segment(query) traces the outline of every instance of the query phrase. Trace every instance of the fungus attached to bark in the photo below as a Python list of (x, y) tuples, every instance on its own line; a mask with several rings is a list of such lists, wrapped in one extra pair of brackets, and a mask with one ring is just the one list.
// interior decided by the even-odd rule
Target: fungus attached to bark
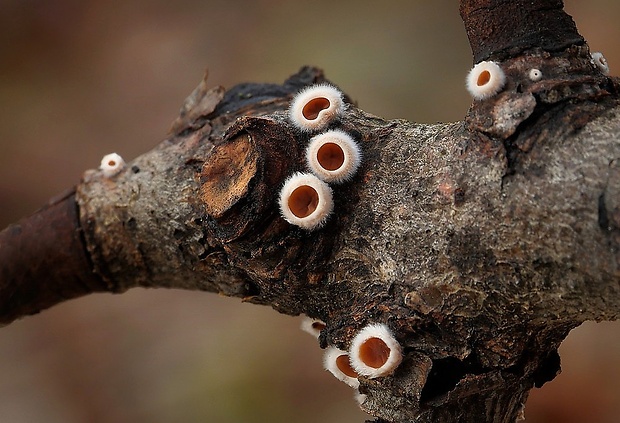
[(467, 89), (474, 99), (479, 100), (483, 100), (491, 97), (497, 94), (504, 86), (506, 82), (506, 78), (505, 74), (498, 64), (492, 61), (482, 61), (474, 66), (470, 71), (466, 80), (466, 85)]
[(293, 124), (301, 130), (307, 132), (318, 131), (324, 128), (338, 116), (344, 112), (345, 106), (343, 95), (337, 88), (327, 84), (321, 84), (308, 87), (297, 94), (293, 100), (289, 110), (289, 117)]
[(305, 173), (296, 173), (287, 179), (280, 193), (279, 203), (282, 216), (287, 221), (292, 224), (308, 230), (317, 229), (323, 225), (333, 209), (333, 205), (332, 192), (329, 186), (314, 175)]
[(529, 79), (534, 82), (540, 81), (541, 80), (543, 76), (542, 72), (539, 69), (533, 68), (529, 71), (528, 75)]
[(351, 366), (347, 352), (341, 350), (335, 347), (328, 347), (325, 352), (323, 360), (324, 368), (333, 374), (338, 379), (350, 386), (356, 389), (359, 387), (358, 374)]
[(306, 158), (308, 166), (313, 173), (321, 179), (327, 182), (339, 183), (350, 179), (356, 172), (361, 160), (361, 152), (355, 140), (348, 134), (340, 130), (331, 130), (313, 137), (310, 142), (306, 150)]
[(354, 370), (360, 375), (366, 376), (370, 378), (375, 378), (388, 375), (394, 372), (402, 360), (402, 348), (386, 324), (371, 324), (362, 329), (354, 338), (352, 341), (349, 353), (350, 362)]
[(609, 66), (607, 61), (601, 52), (594, 52), (592, 53), (591, 54), (592, 62), (604, 75), (608, 75), (609, 73)]
[(119, 173), (124, 167), (125, 163), (121, 156), (116, 153), (112, 153), (104, 156), (101, 161), (100, 167), (105, 177), (110, 177), (115, 175)]
[(324, 322), (318, 319), (314, 319), (305, 315), (301, 323), (300, 328), (304, 331), (318, 338), (320, 334), (321, 330), (322, 330), (327, 326)]

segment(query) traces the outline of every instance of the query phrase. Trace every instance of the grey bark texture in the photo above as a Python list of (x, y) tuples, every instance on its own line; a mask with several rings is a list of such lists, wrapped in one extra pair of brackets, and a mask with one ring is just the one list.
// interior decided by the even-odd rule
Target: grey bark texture
[[(474, 102), (462, 123), (423, 125), (400, 120), (389, 121), (367, 114), (349, 102), (344, 114), (329, 127), (347, 131), (359, 142), (364, 160), (353, 180), (333, 187), (335, 208), (324, 227), (310, 232), (288, 224), (279, 214), (277, 197), (284, 180), (292, 173), (305, 170), (304, 150), (311, 136), (293, 127), (287, 113), (292, 96), (304, 86), (324, 81), (322, 71), (306, 67), (281, 85), (243, 84), (226, 91), (201, 84), (187, 101), (165, 142), (130, 163), (116, 176), (106, 177), (99, 171), (87, 171), (75, 194), (79, 218), (74, 230), (88, 255), (87, 265), (92, 274), (90, 289), (73, 290), (79, 294), (97, 290), (122, 292), (133, 287), (169, 287), (216, 292), (269, 306), (291, 316), (302, 313), (327, 323), (319, 338), (319, 344), (347, 350), (355, 334), (369, 323), (387, 323), (404, 350), (404, 360), (392, 375), (373, 379), (360, 377), (360, 393), (367, 395), (361, 407), (381, 422), (513, 422), (520, 418), (529, 390), (554, 378), (559, 371), (558, 346), (571, 329), (588, 320), (616, 320), (620, 311), (619, 261), (620, 223), (620, 124), (617, 79), (607, 77), (592, 63), (588, 47), (563, 13), (561, 1), (532, 2), (463, 1), (461, 7), (476, 59), (497, 59), (508, 78), (505, 88), (493, 98)], [(563, 32), (510, 38), (504, 32), (490, 48), (481, 10), (499, 10), (507, 4), (522, 3), (532, 13), (543, 11)], [(4, 323), (50, 306), (49, 301), (29, 297), (29, 306), (15, 305), (15, 269), (4, 265), (0, 287), (0, 319)], [(28, 223), (28, 218), (0, 235), (0, 256), (5, 264), (13, 259), (7, 236)], [(531, 68), (540, 69), (544, 78), (533, 83), (528, 76)]]

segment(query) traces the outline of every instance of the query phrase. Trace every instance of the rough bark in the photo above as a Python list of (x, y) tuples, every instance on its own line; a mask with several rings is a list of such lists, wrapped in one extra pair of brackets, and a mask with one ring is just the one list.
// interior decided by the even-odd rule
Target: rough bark
[[(586, 320), (612, 320), (620, 313), (619, 259), (620, 225), (620, 119), (618, 115), (618, 80), (603, 75), (591, 62), (589, 50), (558, 1), (472, 1), (462, 1), (461, 9), (476, 61), (486, 57), (500, 61), (509, 81), (500, 94), (488, 100), (474, 102), (463, 122), (429, 125), (384, 120), (350, 105), (333, 127), (347, 131), (360, 142), (364, 161), (353, 181), (334, 187), (335, 211), (324, 227), (315, 231), (302, 230), (285, 222), (278, 213), (277, 194), (288, 174), (305, 169), (303, 153), (310, 136), (295, 129), (285, 113), (293, 94), (306, 85), (323, 81), (322, 71), (307, 67), (281, 85), (243, 84), (224, 93), (220, 88), (207, 89), (204, 81), (188, 100), (166, 141), (127, 165), (121, 173), (108, 179), (100, 171), (88, 171), (75, 192), (80, 220), (68, 216), (63, 232), (85, 235), (73, 244), (79, 259), (66, 264), (89, 283), (65, 296), (56, 294), (75, 284), (58, 269), (55, 294), (41, 291), (45, 273), (33, 271), (17, 278), (10, 245), (16, 245), (15, 226), (1, 235), (0, 321), (6, 323), (70, 297), (101, 289), (119, 293), (136, 286), (169, 287), (218, 292), (294, 315), (302, 313), (327, 322), (319, 340), (322, 347), (333, 345), (346, 350), (356, 332), (370, 322), (387, 323), (404, 349), (405, 358), (393, 375), (376, 379), (360, 378), (360, 392), (367, 395), (362, 407), (381, 422), (513, 422), (519, 418), (529, 390), (554, 378), (559, 370), (558, 346), (570, 330)], [(545, 77), (534, 83), (528, 78), (530, 68), (540, 69)], [(515, 32), (519, 22), (529, 22), (534, 15), (539, 23)], [(71, 194), (62, 203), (73, 204)]]
[(533, 1), (515, 0), (460, 0), (460, 11), (467, 32), (475, 63), (492, 58), (507, 57), (513, 57), (523, 51), (534, 47), (538, 47), (550, 52), (561, 51), (573, 45), (584, 45), (585, 41), (578, 32), (574, 22), (570, 16), (563, 11), (563, 0), (539, 0)]

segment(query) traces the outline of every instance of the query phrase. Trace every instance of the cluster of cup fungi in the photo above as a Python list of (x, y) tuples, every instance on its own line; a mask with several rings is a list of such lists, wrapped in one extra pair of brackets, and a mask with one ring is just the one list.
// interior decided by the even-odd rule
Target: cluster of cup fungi
[[(359, 330), (351, 341), (347, 352), (331, 345), (325, 350), (323, 358), (324, 368), (339, 380), (353, 388), (356, 392), (356, 399), (360, 405), (365, 401), (366, 396), (358, 392), (360, 376), (372, 379), (391, 375), (401, 363), (403, 356), (402, 348), (387, 325), (383, 323), (371, 323)], [(320, 320), (304, 317), (301, 326), (302, 330), (318, 338), (321, 332), (327, 325)]]
[(290, 105), (288, 116), (292, 124), (303, 133), (312, 135), (306, 148), (305, 158), (308, 171), (295, 173), (286, 180), (280, 192), (279, 204), (282, 217), (291, 224), (307, 230), (313, 230), (322, 227), (334, 209), (332, 190), (329, 184), (341, 184), (351, 179), (356, 172), (361, 162), (361, 151), (353, 137), (344, 131), (336, 129), (327, 130), (328, 126), (342, 115), (346, 109), (342, 92), (329, 84), (316, 84), (308, 87), (297, 94)]
[[(350, 136), (340, 130), (331, 130), (315, 136), (311, 139), (306, 151), (306, 161), (311, 173), (296, 173), (287, 180), (280, 194), (280, 207), (282, 216), (290, 223), (308, 230), (320, 228), (333, 209), (331, 190), (326, 183), (340, 183), (350, 179), (359, 165), (361, 156), (358, 146)], [(361, 406), (367, 397), (359, 392), (359, 376), (372, 379), (391, 375), (403, 360), (402, 348), (387, 325), (383, 323), (370, 323), (356, 333), (346, 352), (332, 345), (325, 349), (323, 361), (324, 367), (338, 379), (356, 390), (356, 399)], [(342, 93), (330, 85), (316, 85), (303, 90), (294, 98), (289, 111), (289, 117), (293, 124), (304, 132), (322, 131), (329, 123), (345, 111)], [(474, 99), (479, 101), (491, 98), (500, 92), (506, 84), (506, 76), (500, 65), (493, 61), (481, 61), (471, 69), (466, 80), (466, 88)], [(318, 338), (326, 323), (306, 316), (301, 325), (303, 330)], [(591, 54), (591, 63), (605, 75), (609, 75), (609, 67), (603, 55), (597, 52)], [(544, 78), (541, 70), (532, 67), (527, 76), (534, 83)]]
[[(342, 92), (329, 84), (319, 84), (308, 87), (297, 94), (292, 101), (288, 115), (291, 122), (301, 131), (312, 136), (306, 148), (306, 164), (309, 171), (295, 173), (286, 180), (280, 192), (279, 205), (282, 217), (291, 224), (310, 231), (322, 227), (333, 210), (332, 190), (328, 184), (340, 184), (350, 180), (356, 172), (361, 162), (361, 151), (353, 137), (342, 130), (327, 128), (345, 112), (346, 108)], [(403, 356), (402, 348), (387, 325), (383, 323), (370, 323), (356, 333), (346, 352), (332, 345), (325, 349), (323, 361), (324, 367), (338, 379), (356, 390), (358, 403), (362, 404), (366, 397), (358, 392), (360, 376), (372, 379), (391, 375), (401, 363)], [(475, 100), (483, 100), (493, 97), (502, 90), (506, 82), (506, 76), (499, 64), (493, 61), (481, 61), (471, 69), (466, 80), (466, 88)], [(120, 154), (112, 153), (103, 157), (100, 168), (106, 178), (117, 174), (126, 166)], [(306, 317), (302, 323), (302, 329), (318, 338), (326, 324), (320, 320)], [(610, 74), (607, 62), (600, 52), (591, 53), (591, 62), (605, 75)], [(535, 83), (543, 78), (543, 73), (538, 69), (532, 68), (527, 75)]]
[[(328, 126), (345, 112), (346, 108), (342, 93), (332, 85), (319, 84), (308, 87), (297, 94), (292, 101), (288, 115), (291, 122), (301, 131), (312, 135), (306, 149), (306, 165), (310, 172), (296, 173), (287, 179), (280, 193), (279, 203), (282, 216), (289, 223), (307, 230), (313, 230), (321, 227), (333, 210), (332, 192), (329, 184), (340, 184), (352, 179), (361, 162), (361, 151), (353, 137), (345, 132), (337, 129), (325, 130)], [(387, 376), (393, 373), (402, 360), (402, 348), (386, 324), (380, 323), (371, 323), (359, 330), (351, 342), (347, 352), (333, 346), (326, 348), (323, 359), (324, 367), (338, 379), (356, 390), (356, 399), (360, 404), (366, 399), (365, 395), (359, 393), (359, 377), (375, 378)], [(305, 318), (302, 324), (302, 329), (318, 338), (326, 324), (318, 319)]]
[[(466, 86), (468, 91), (475, 100), (484, 100), (492, 97), (499, 93), (503, 88), (506, 82), (506, 76), (499, 64), (493, 61), (482, 61), (475, 65), (470, 71), (466, 80)], [(603, 75), (609, 75), (609, 66), (603, 54), (599, 52), (592, 52), (590, 61)], [(527, 75), (532, 82), (540, 81), (544, 76), (540, 69), (532, 68)]]

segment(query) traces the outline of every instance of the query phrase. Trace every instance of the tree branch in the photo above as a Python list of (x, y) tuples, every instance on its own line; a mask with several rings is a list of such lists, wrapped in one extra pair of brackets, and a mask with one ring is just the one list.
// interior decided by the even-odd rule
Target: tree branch
[(25, 315), (33, 314), (63, 301), (91, 293), (107, 290), (96, 274), (92, 272), (92, 265), (86, 251), (83, 236), (79, 224), (78, 211), (73, 190), (53, 200), (46, 206), (32, 216), (6, 228), (0, 234), (0, 325), (5, 324)]
[[(307, 67), (281, 85), (240, 84), (227, 92), (201, 84), (188, 101), (167, 140), (127, 165), (118, 175), (108, 177), (99, 171), (87, 171), (75, 194), (80, 216), (62, 214), (62, 233), (74, 234), (70, 246), (76, 257), (66, 264), (86, 285), (59, 296), (44, 290), (44, 271), (21, 273), (31, 258), (14, 265), (12, 245), (30, 245), (11, 226), (1, 234), (2, 273), (0, 319), (6, 323), (64, 299), (100, 289), (119, 293), (136, 286), (180, 288), (218, 292), (294, 315), (303, 313), (326, 323), (319, 337), (320, 346), (348, 350), (356, 334), (368, 324), (381, 323), (390, 327), (405, 356), (394, 374), (376, 378), (359, 377), (362, 408), (383, 422), (514, 422), (520, 415), (530, 389), (554, 378), (560, 369), (557, 348), (569, 331), (584, 321), (616, 319), (620, 310), (620, 288), (618, 281), (620, 158), (617, 79), (610, 78), (595, 67), (586, 45), (558, 1), (465, 1), (460, 5), (476, 61), (491, 58), (499, 62), (507, 83), (496, 96), (474, 101), (463, 123), (426, 125), (386, 120), (367, 114), (349, 102), (344, 112), (330, 127), (345, 131), (358, 141), (364, 160), (353, 180), (333, 187), (334, 212), (321, 229), (310, 231), (291, 225), (279, 215), (277, 195), (289, 174), (306, 169), (304, 153), (311, 135), (293, 126), (287, 112), (292, 96), (304, 86), (324, 81), (321, 71)], [(24, 228), (72, 205), (71, 197), (22, 223)], [(63, 259), (47, 241), (34, 256), (50, 254), (46, 267)], [(531, 68), (542, 73), (540, 80), (529, 77)], [(65, 287), (59, 275), (51, 282)], [(92, 266), (92, 274), (83, 270), (86, 263)]]
[(460, 0), (460, 12), (467, 32), (475, 63), (492, 58), (514, 57), (520, 55), (522, 51), (537, 47), (549, 52), (563, 51), (573, 45), (584, 45), (585, 41), (578, 32), (574, 22), (570, 16), (563, 11), (563, 0), (538, 0), (534, 1), (520, 0)]

